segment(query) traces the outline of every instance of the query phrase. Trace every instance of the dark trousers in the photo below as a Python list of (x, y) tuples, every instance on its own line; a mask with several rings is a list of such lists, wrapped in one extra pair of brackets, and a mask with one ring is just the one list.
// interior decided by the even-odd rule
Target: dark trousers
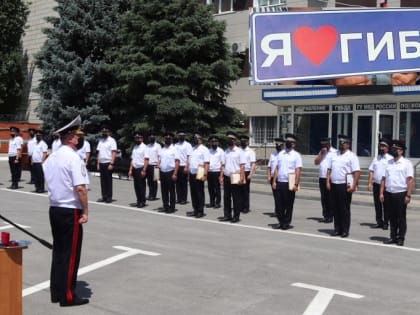
[(42, 163), (33, 163), (32, 166), (33, 175), (33, 179), (35, 186), (35, 188), (37, 192), (44, 191), (45, 185), (44, 175), (42, 165)]
[(112, 171), (108, 170), (108, 167), (110, 163), (100, 163), (100, 177), (101, 187), (102, 199), (105, 200), (112, 200), (113, 190), (112, 175)]
[(189, 176), (190, 192), (192, 204), (193, 209), (195, 214), (200, 214), (204, 213), (205, 195), (204, 190), (204, 181), (196, 179), (196, 174), (191, 174), (190, 172)]
[(272, 186), (274, 178), (272, 177), (271, 176), (270, 182), (270, 186), (271, 188), (274, 201), (274, 212), (276, 212), (275, 208), (276, 210), (279, 206), (278, 203), (278, 199), (276, 198), (276, 194), (275, 192), (276, 190), (272, 188)]
[(231, 184), (230, 177), (228, 176), (224, 176), (224, 217), (232, 219), (232, 201), (233, 203), (233, 218), (239, 219), (242, 205), (241, 199), (242, 197), (242, 190), (240, 185), (235, 184)]
[(80, 259), (83, 234), (83, 227), (78, 221), (82, 210), (69, 208), (55, 207), (50, 207), (49, 212), (50, 223), (52, 232), (53, 240), (50, 289), (52, 301), (66, 302), (70, 303), (73, 301)]
[(141, 172), (143, 171), (143, 167), (139, 167), (141, 168), (133, 168), (133, 172), (132, 174), (133, 176), (134, 188), (137, 200), (137, 204), (141, 203), (145, 203), (146, 199), (146, 176), (142, 176)]
[(277, 182), (275, 193), (274, 191), (276, 201), (275, 204), (276, 208), (275, 210), (279, 223), (285, 225), (290, 225), (292, 220), (294, 202), (295, 200), (295, 192), (290, 190), (289, 189), (289, 184), (286, 182)]
[(172, 180), (173, 171), (165, 172), (160, 171), (161, 193), (163, 205), (164, 210), (169, 211), (174, 211), (175, 209), (176, 198), (175, 197), (175, 181)]
[(374, 183), (373, 184), (373, 196), (375, 209), (376, 221), (378, 225), (387, 226), (389, 223), (389, 213), (382, 202), (381, 202), (379, 197), (380, 191), (380, 184)]
[(28, 156), (28, 162), (30, 174), (30, 181), (28, 182), (33, 183), (34, 183), (34, 172), (32, 162), (32, 157), (30, 156)]
[(10, 156), (9, 159), (9, 166), (11, 174), (12, 183), (12, 187), (18, 187), (18, 183), (20, 179), (21, 169), (21, 161), (19, 158), (19, 162), (15, 163), (16, 157), (17, 156)]
[(250, 186), (251, 180), (249, 180), (247, 179), (250, 172), (248, 171), (249, 172), (245, 172), (245, 177), (246, 181), (244, 185), (241, 185), (242, 193), (242, 209), (240, 210), (246, 210), (244, 211), (250, 210)]
[(389, 212), (390, 222), (390, 238), (395, 240), (400, 239), (404, 240), (407, 230), (406, 215), (407, 204), (405, 204), (405, 200), (406, 192), (396, 193), (391, 193), (384, 191), (384, 202), (385, 206)]
[(210, 200), (209, 203), (213, 207), (221, 204), (221, 188), (219, 179), (220, 173), (221, 172), (208, 172), (207, 180), (208, 182), (208, 191)]
[(332, 206), (334, 210), (334, 225), (335, 231), (341, 234), (344, 233), (349, 233), (351, 216), (351, 212), (350, 207), (351, 205), (352, 193), (347, 192), (347, 184), (331, 184), (331, 198)]
[(187, 202), (188, 196), (188, 174), (184, 173), (185, 166), (179, 166), (177, 175), (176, 188), (177, 202)]
[(149, 191), (148, 198), (150, 199), (154, 199), (157, 197), (158, 185), (157, 181), (154, 180), (154, 171), (155, 165), (148, 165), (146, 172), (147, 183)]
[(319, 178), (319, 186), (321, 199), (322, 213), (323, 217), (326, 219), (332, 219), (333, 217), (333, 210), (331, 206), (331, 193), (326, 188), (326, 178)]

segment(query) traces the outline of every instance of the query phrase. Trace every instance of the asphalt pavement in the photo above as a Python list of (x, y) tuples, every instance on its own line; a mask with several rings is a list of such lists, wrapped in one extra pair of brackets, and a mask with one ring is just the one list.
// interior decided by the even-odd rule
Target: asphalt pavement
[[(109, 204), (95, 202), (100, 197), (99, 178), (91, 175), (89, 198), (89, 222), (84, 225), (84, 239), (77, 291), (80, 296), (90, 298), (90, 304), (78, 307), (62, 308), (50, 302), (48, 285), (51, 254), (50, 250), (20, 231), (0, 221), (0, 229), (9, 231), (12, 239), (32, 241), (23, 256), (23, 313), (29, 315), (69, 314), (176, 315), (239, 314), (243, 315), (348, 314), (418, 314), (420, 307), (420, 281), (417, 277), (420, 270), (420, 214), (416, 201), (408, 207), (408, 229), (405, 246), (384, 245), (382, 241), (389, 237), (389, 231), (374, 229), (374, 209), (369, 195), (353, 196), (351, 229), (349, 238), (332, 237), (333, 225), (319, 222), (321, 210), (317, 191), (302, 190), (297, 193), (292, 224), (294, 228), (284, 231), (271, 229), (276, 220), (273, 216), (273, 201), (269, 186), (261, 184), (251, 185), (251, 213), (241, 215), (239, 224), (219, 222), (216, 218), (222, 215), (222, 209), (206, 209), (206, 217), (199, 219), (187, 217), (186, 212), (191, 210), (191, 204), (179, 205), (175, 214), (162, 214), (156, 210), (161, 206), (161, 200), (149, 202), (143, 210), (132, 206), (135, 200), (132, 180), (114, 179), (114, 202)], [(26, 184), (29, 174), (25, 170), (18, 190), (8, 190), (10, 175), (6, 161), (0, 161), (0, 214), (27, 228), (31, 232), (48, 241), (52, 241), (48, 217), (48, 195), (32, 193), (34, 186)]]

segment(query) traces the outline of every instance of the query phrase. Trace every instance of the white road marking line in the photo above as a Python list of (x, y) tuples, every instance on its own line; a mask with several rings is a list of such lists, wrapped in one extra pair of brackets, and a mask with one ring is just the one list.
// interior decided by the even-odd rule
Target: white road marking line
[(293, 283), (292, 286), (319, 291), (312, 300), (306, 309), (303, 315), (322, 315), (327, 308), (332, 299), (335, 295), (339, 295), (355, 299), (360, 299), (364, 297), (363, 295), (327, 288), (308, 284), (302, 283)]
[[(82, 275), (114, 263), (129, 257), (140, 254), (150, 256), (158, 256), (162, 254), (153, 252), (136, 249), (131, 248), (123, 246), (113, 246), (113, 248), (125, 251), (126, 252), (111, 257), (98, 262), (92, 264), (79, 269), (78, 276)], [(27, 288), (22, 291), (22, 296), (24, 297), (43, 290), (49, 288), (50, 284), (49, 280)]]
[[(231, 224), (230, 222), (223, 222), (207, 219), (197, 219), (194, 217), (188, 217), (175, 214), (169, 214), (157, 212), (154, 210), (149, 210), (142, 208), (135, 208), (133, 207), (115, 204), (102, 203), (94, 201), (89, 201), (89, 204), (94, 204), (102, 206), (124, 209), (132, 211), (157, 215), (192, 221), (197, 222), (205, 222), (215, 224), (227, 225), (238, 228), (244, 228), (280, 233), (324, 239), (331, 241), (346, 242), (387, 248), (393, 250), (402, 250), (416, 252), (420, 252), (420, 248), (409, 247), (405, 246), (399, 246), (389, 245), (377, 242), (373, 242), (358, 240), (350, 238), (333, 237), (329, 235), (320, 235), (311, 233), (291, 231), (292, 230), (276, 230), (271, 228), (240, 224), (240, 223)], [(10, 190), (6, 188), (1, 188), (0, 190), (2, 190), (10, 192), (27, 194), (44, 197), (49, 197), (46, 195), (38, 194), (22, 191)]]
[[(5, 225), (0, 227), (0, 230), (4, 230), (13, 228), (15, 227), (9, 224), (7, 224)], [(30, 228), (30, 226), (28, 226), (17, 224), (20, 227), (26, 229)]]

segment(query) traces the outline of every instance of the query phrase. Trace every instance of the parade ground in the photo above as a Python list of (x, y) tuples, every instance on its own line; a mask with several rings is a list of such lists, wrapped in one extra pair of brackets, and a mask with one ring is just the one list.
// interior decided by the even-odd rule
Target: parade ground
[[(89, 298), (91, 303), (82, 306), (63, 308), (50, 302), (49, 279), (51, 251), (19, 230), (0, 220), (0, 230), (9, 232), (13, 240), (28, 240), (32, 242), (23, 253), (23, 315), (85, 314), (94, 315), (120, 314), (125, 315), (279, 315), (351, 315), (391, 315), (420, 314), (420, 208), (417, 201), (410, 205), (407, 214), (408, 230), (404, 247), (382, 244), (389, 236), (389, 231), (374, 228), (374, 210), (369, 198), (362, 200), (355, 195), (352, 207), (350, 237), (344, 238), (331, 236), (333, 225), (319, 222), (321, 211), (317, 192), (301, 190), (297, 193), (292, 224), (293, 228), (286, 231), (272, 229), (277, 220), (273, 215), (273, 200), (268, 186), (251, 184), (251, 213), (241, 214), (241, 221), (236, 224), (220, 222), (216, 219), (224, 213), (222, 209), (205, 209), (206, 217), (199, 219), (187, 217), (186, 212), (191, 210), (191, 204), (178, 205), (175, 214), (166, 214), (156, 211), (162, 205), (160, 200), (149, 202), (145, 208), (140, 209), (129, 205), (136, 202), (132, 180), (114, 179), (114, 201), (110, 204), (95, 202), (100, 196), (99, 177), (90, 175), (89, 198), (89, 222), (84, 225), (84, 236), (77, 291), (79, 296)], [(33, 193), (35, 186), (27, 184), (29, 173), (24, 170), (18, 190), (8, 190), (10, 175), (7, 162), (3, 159), (0, 163), (0, 214), (43, 239), (52, 242), (48, 213), (48, 195)]]

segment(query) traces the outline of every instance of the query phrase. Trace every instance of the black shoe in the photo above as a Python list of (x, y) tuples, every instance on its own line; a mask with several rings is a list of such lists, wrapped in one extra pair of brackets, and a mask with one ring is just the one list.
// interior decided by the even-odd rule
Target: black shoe
[(377, 224), (373, 226), (371, 227), (373, 228), (383, 228), (383, 225), (381, 224)]
[(404, 240), (402, 239), (398, 239), (396, 243), (398, 247), (399, 246), (404, 246)]
[(238, 218), (233, 218), (231, 221), (231, 223), (236, 223), (240, 221), (240, 219)]
[(396, 244), (397, 242), (397, 240), (392, 238), (389, 239), (384, 241), (383, 243), (386, 244)]
[(168, 210), (168, 209), (163, 207), (159, 207), (158, 210), (158, 212), (167, 212)]
[(338, 231), (334, 231), (332, 234), (332, 236), (338, 236), (342, 234), (342, 233)]
[(36, 190), (36, 193), (45, 193), (46, 191), (41, 189), (40, 190)]
[(201, 218), (205, 216), (205, 214), (203, 213), (198, 213), (194, 216), (197, 218)]
[(18, 189), (18, 186), (16, 185), (11, 185), (11, 186), (7, 188), (9, 189), (14, 189), (12, 190)]
[(112, 198), (107, 198), (105, 201), (105, 203), (112, 203)]
[(245, 213), (249, 213), (250, 211), (250, 209), (244, 209), (240, 212)]
[(60, 306), (63, 307), (71, 306), (75, 306), (87, 304), (89, 303), (89, 299), (81, 298), (74, 298), (72, 302), (68, 302), (66, 301), (64, 302), (60, 302)]
[(383, 226), (383, 230), (388, 230), (388, 224), (384, 224)]
[[(26, 184), (36, 184), (32, 181), (28, 181), (30, 182), (26, 182)], [(58, 301), (57, 300), (57, 302), (58, 302)]]
[(97, 199), (97, 202), (105, 202), (105, 199), (101, 198)]
[(277, 225), (273, 225), (273, 229), (282, 229), (283, 227), (283, 225), (281, 224), (275, 224)]
[(143, 202), (139, 202), (141, 203), (137, 203), (136, 207), (137, 205), (137, 208), (142, 208), (146, 206), (147, 205)]
[(187, 201), (180, 201), (179, 204), (183, 205), (187, 204)]
[(343, 238), (347, 238), (349, 235), (349, 233), (345, 232), (341, 234), (342, 239)]
[(167, 210), (166, 213), (170, 214), (175, 212), (177, 210), (173, 208), (174, 209), (171, 208)]
[(196, 212), (194, 211), (190, 211), (185, 214), (190, 217), (196, 216)]
[(332, 223), (333, 222), (333, 218), (328, 217), (324, 219), (323, 222), (326, 223)]
[(206, 206), (205, 204), (206, 208), (214, 208), (215, 207), (214, 204), (206, 204)]
[(216, 209), (221, 208), (221, 205), (219, 204), (217, 204), (213, 207)]
[(226, 217), (221, 217), (220, 216), (219, 221), (224, 222), (230, 221), (233, 219)]

